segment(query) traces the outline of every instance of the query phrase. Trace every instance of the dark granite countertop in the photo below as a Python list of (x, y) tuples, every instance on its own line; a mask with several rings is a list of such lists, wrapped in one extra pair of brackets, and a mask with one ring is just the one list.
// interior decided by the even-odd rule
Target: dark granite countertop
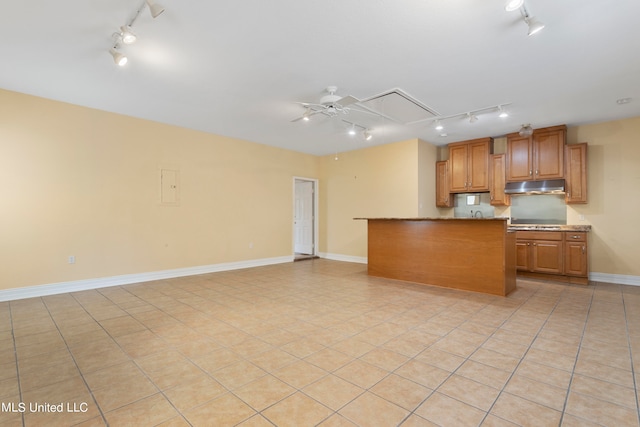
[(541, 224), (510, 224), (508, 228), (511, 231), (558, 231), (587, 232), (591, 231), (591, 225), (563, 225)]

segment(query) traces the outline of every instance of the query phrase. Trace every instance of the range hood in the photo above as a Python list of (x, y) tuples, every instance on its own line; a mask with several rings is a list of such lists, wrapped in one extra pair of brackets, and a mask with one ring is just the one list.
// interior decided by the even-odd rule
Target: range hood
[(505, 184), (505, 194), (563, 194), (565, 191), (565, 180), (561, 179), (554, 180), (529, 181), (517, 182), (510, 182)]

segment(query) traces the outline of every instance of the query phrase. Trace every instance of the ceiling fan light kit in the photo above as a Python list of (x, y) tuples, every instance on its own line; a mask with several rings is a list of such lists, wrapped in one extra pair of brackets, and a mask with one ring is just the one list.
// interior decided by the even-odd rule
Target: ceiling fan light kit
[(162, 13), (164, 12), (164, 8), (152, 0), (144, 0), (131, 19), (124, 25), (119, 28), (119, 31), (113, 34), (114, 43), (109, 51), (113, 58), (115, 63), (119, 66), (123, 66), (127, 64), (128, 58), (122, 53), (118, 51), (122, 44), (129, 45), (135, 43), (138, 38), (131, 28), (139, 17), (145, 7), (148, 7), (151, 15), (154, 19)]

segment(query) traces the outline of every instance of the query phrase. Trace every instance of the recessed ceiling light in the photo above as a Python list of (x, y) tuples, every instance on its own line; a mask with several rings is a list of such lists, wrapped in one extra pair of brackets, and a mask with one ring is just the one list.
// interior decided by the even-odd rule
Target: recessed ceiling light
[(632, 98), (623, 98), (616, 100), (616, 103), (620, 105), (627, 104), (631, 102), (632, 100)]

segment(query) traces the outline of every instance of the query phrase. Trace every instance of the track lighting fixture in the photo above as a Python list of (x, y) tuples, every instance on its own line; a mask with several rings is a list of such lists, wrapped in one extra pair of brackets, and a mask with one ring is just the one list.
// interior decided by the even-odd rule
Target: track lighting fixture
[(524, 19), (528, 26), (528, 35), (530, 36), (537, 33), (542, 30), (545, 26), (543, 23), (534, 18), (527, 15)]
[(119, 66), (123, 66), (127, 64), (128, 60), (128, 58), (124, 55), (116, 50), (115, 48), (111, 48), (110, 51), (115, 63)]
[(499, 116), (501, 118), (506, 118), (510, 115), (504, 110), (503, 106), (499, 105), (501, 106), (498, 106)]
[(444, 128), (440, 120), (436, 120), (435, 125), (435, 130), (440, 131)]
[(505, 6), (505, 10), (509, 12), (511, 11), (520, 10), (520, 12), (524, 21), (528, 26), (528, 35), (530, 36), (537, 33), (545, 27), (545, 25), (530, 15), (526, 8), (523, 0), (508, 0)]
[(478, 121), (478, 117), (475, 114), (471, 113), (467, 113), (467, 116), (469, 120), (469, 123), (474, 123)]
[(524, 0), (508, 0), (505, 6), (505, 10), (509, 12), (517, 10), (524, 4)]
[(120, 30), (119, 36), (121, 40), (124, 44), (134, 44), (137, 38), (135, 34), (129, 25), (125, 25), (125, 26), (120, 27), (121, 32)]
[(145, 7), (148, 7), (153, 18), (155, 18), (164, 12), (164, 8), (152, 0), (143, 0), (133, 17), (129, 20), (127, 24), (120, 27), (118, 32), (113, 34), (114, 42), (110, 51), (110, 52), (113, 57), (116, 64), (123, 67), (127, 62), (127, 57), (121, 53), (117, 51), (122, 43), (127, 45), (132, 44), (137, 40), (137, 35), (133, 32), (132, 27), (142, 12)]
[(529, 123), (525, 125), (522, 125), (522, 126), (518, 133), (519, 133), (520, 136), (530, 136), (533, 134), (533, 130)]
[(309, 121), (310, 119), (311, 114), (311, 110), (308, 108), (307, 107), (302, 117), (303, 120), (305, 121)]
[(156, 3), (152, 0), (146, 0), (146, 3), (149, 8), (151, 14), (154, 19), (164, 12), (165, 9), (163, 7)]
[(367, 128), (363, 132), (363, 139), (364, 137), (365, 141), (368, 141), (372, 139), (372, 135)]
[(355, 124), (352, 124), (349, 130), (348, 129), (348, 134), (351, 136), (355, 136), (357, 132), (356, 131)]

